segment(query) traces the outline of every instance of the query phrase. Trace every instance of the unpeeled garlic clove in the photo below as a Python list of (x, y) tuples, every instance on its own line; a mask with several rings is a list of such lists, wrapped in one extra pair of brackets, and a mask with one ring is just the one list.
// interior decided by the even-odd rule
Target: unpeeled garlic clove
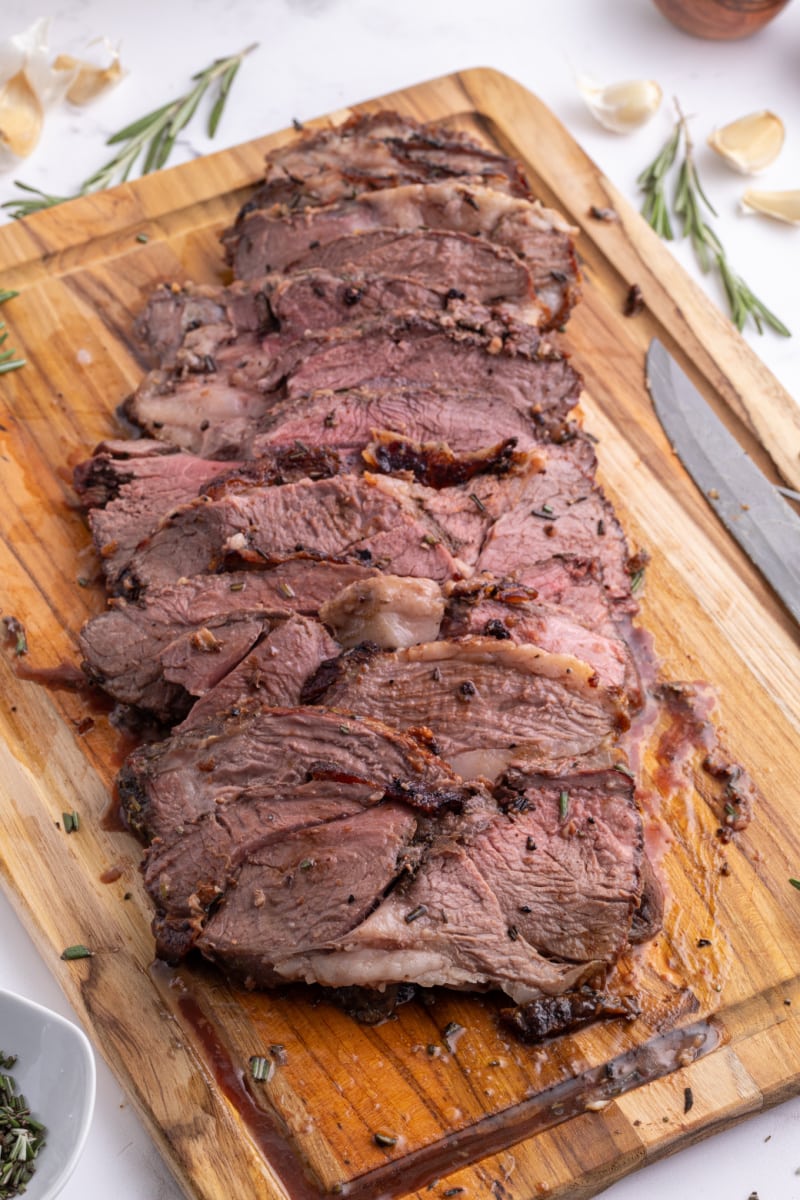
[(758, 213), (791, 224), (800, 224), (800, 190), (768, 191), (753, 189), (747, 189), (742, 198), (742, 204), (745, 211)]
[(0, 144), (11, 154), (19, 158), (27, 157), (34, 149), (39, 139), (44, 117), (43, 108), (36, 93), (29, 83), (24, 71), (20, 71), (6, 81), (0, 89)]
[(769, 166), (779, 154), (783, 145), (785, 133), (783, 123), (777, 115), (767, 110), (763, 110), (742, 117), (715, 131), (708, 138), (708, 145), (714, 150), (732, 167), (744, 174), (755, 174)]
[(66, 93), (66, 99), (77, 107), (88, 104), (109, 88), (116, 85), (125, 74), (120, 64), (119, 51), (110, 46), (105, 43), (111, 55), (111, 60), (108, 66), (101, 68), (90, 62), (76, 58), (67, 54), (59, 54), (53, 64), (53, 68), (72, 72), (73, 80)]
[(605, 128), (613, 132), (622, 133), (630, 132), (642, 125), (654, 115), (661, 103), (662, 91), (657, 82), (650, 80), (631, 80), (600, 87), (584, 77), (578, 80), (579, 89), (595, 119)]
[(13, 160), (28, 156), (37, 145), (43, 123), (45, 109), (62, 98), (74, 79), (74, 71), (57, 69), (48, 65), (48, 21), (42, 17), (23, 33), (12, 37), (0, 45), (0, 160), (7, 158)]

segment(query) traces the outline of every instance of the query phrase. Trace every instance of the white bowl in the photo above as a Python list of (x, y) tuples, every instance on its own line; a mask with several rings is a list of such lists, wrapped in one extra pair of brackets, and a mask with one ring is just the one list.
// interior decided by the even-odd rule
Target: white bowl
[(84, 1033), (60, 1015), (20, 996), (0, 989), (0, 1051), (7, 1055), (17, 1055), (17, 1061), (9, 1073), (28, 1102), (32, 1115), (44, 1124), (47, 1130), (46, 1142), (36, 1158), (36, 1168), (24, 1194), (26, 1200), (52, 1200), (63, 1188), (76, 1166), (88, 1135), (95, 1101), (95, 1064), (92, 1049)]

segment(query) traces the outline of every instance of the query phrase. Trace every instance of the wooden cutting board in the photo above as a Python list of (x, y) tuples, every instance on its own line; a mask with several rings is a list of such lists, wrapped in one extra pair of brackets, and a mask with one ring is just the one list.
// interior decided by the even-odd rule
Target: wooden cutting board
[[(13, 644), (1, 657), (0, 782), (3, 798), (0, 856), (3, 884), (46, 959), (190, 1195), (207, 1200), (235, 1197), (482, 1197), (588, 1196), (635, 1168), (800, 1089), (800, 896), (787, 881), (800, 873), (800, 822), (796, 810), (800, 710), (797, 630), (719, 525), (674, 458), (655, 420), (643, 383), (644, 353), (653, 334), (670, 348), (758, 459), (800, 487), (800, 421), (789, 397), (542, 104), (514, 82), (489, 70), (471, 70), (359, 106), (359, 112), (389, 106), (423, 119), (451, 119), (523, 161), (537, 192), (579, 226), (586, 296), (569, 325), (568, 342), (587, 381), (586, 425), (598, 438), (602, 478), (634, 543), (651, 551), (641, 621), (653, 633), (664, 679), (708, 682), (730, 754), (750, 771), (764, 795), (752, 827), (729, 844), (720, 841), (710, 779), (677, 741), (670, 753), (654, 729), (642, 765), (640, 792), (669, 891), (664, 933), (620, 967), (620, 982), (642, 992), (642, 1018), (599, 1025), (539, 1049), (517, 1045), (498, 1029), (495, 999), (442, 994), (401, 1008), (397, 1021), (366, 1028), (298, 988), (273, 995), (247, 995), (200, 966), (173, 971), (153, 965), (149, 905), (138, 876), (140, 846), (107, 821), (112, 781), (127, 746), (101, 709), (87, 713), (86, 698), (18, 679)], [(115, 429), (114, 409), (143, 374), (130, 329), (146, 293), (157, 281), (220, 280), (223, 272), (217, 238), (260, 173), (265, 151), (292, 136), (291, 130), (55, 209), (0, 231), (2, 285), (22, 292), (2, 313), (29, 365), (0, 379), (2, 613), (24, 620), (32, 666), (76, 661), (76, 631), (105, 602), (89, 538), (70, 488), (70, 468)], [(247, 1060), (274, 1047), (275, 1071), (265, 1084), (250, 1081)], [(647, 309), (626, 319), (623, 300), (633, 282), (641, 287)], [(92, 949), (92, 958), (63, 962), (60, 951), (78, 942)], [(606, 224), (589, 216), (590, 206), (612, 207), (620, 219)], [(81, 830), (65, 835), (61, 814), (76, 809)], [(650, 814), (665, 813), (667, 834)]]

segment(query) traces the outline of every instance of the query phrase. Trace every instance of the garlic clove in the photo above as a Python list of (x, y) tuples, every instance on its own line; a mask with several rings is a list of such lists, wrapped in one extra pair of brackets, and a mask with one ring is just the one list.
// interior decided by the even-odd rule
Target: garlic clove
[(768, 191), (753, 189), (747, 189), (742, 198), (743, 209), (747, 212), (754, 212), (781, 221), (792, 224), (800, 224), (800, 190)]
[(33, 151), (39, 139), (46, 108), (63, 98), (74, 77), (74, 71), (56, 69), (48, 63), (48, 20), (41, 17), (27, 30), (8, 39), (0, 45), (0, 165), (5, 165), (4, 161), (25, 157)]
[(24, 71), (19, 71), (0, 88), (0, 144), (7, 152), (19, 158), (25, 158), (32, 152), (39, 140), (44, 117), (43, 108), (36, 93), (28, 81)]
[(744, 174), (755, 174), (769, 166), (779, 154), (783, 145), (785, 133), (783, 123), (777, 115), (767, 110), (763, 110), (745, 116), (713, 132), (708, 139), (708, 145), (720, 155), (730, 166)]
[(595, 119), (605, 128), (613, 132), (628, 133), (642, 125), (654, 115), (661, 103), (662, 91), (657, 82), (650, 80), (631, 80), (600, 87), (584, 77), (578, 80), (579, 89)]
[(119, 51), (106, 44), (111, 54), (111, 60), (108, 66), (101, 68), (90, 62), (78, 59), (69, 54), (59, 54), (53, 64), (54, 69), (60, 69), (72, 72), (73, 79), (66, 93), (66, 100), (77, 106), (84, 106), (92, 101), (109, 88), (115, 86), (125, 75), (120, 63)]

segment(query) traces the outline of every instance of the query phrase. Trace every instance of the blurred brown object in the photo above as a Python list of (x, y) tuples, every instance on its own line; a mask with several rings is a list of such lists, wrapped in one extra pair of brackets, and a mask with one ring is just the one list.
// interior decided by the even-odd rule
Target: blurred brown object
[(789, 0), (653, 0), (660, 11), (679, 28), (695, 36), (717, 40), (731, 40), (747, 37), (758, 31), (784, 8)]

